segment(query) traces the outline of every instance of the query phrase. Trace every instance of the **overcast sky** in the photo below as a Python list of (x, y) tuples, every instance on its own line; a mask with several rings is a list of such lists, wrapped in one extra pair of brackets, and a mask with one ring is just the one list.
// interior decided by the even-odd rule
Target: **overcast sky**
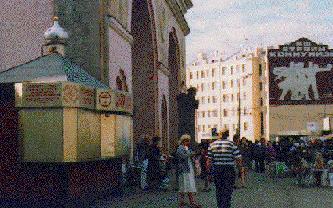
[(253, 48), (257, 46), (267, 46), (271, 45), (275, 46), (283, 44), (287, 42), (291, 42), (301, 37), (306, 37), (315, 42), (321, 42), (328, 45), (333, 49), (333, 0), (192, 0), (194, 7), (185, 15), (191, 29), (191, 33), (187, 37), (186, 41), (187, 47), (187, 63), (192, 62), (198, 52), (210, 52), (214, 50), (218, 50), (223, 51), (227, 54), (234, 52), (245, 46)]

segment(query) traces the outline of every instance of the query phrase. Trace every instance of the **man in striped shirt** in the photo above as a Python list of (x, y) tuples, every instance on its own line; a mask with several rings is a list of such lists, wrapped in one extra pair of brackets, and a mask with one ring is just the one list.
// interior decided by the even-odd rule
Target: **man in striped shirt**
[(231, 199), (236, 177), (235, 172), (235, 165), (237, 164), (238, 167), (240, 167), (241, 161), (241, 155), (237, 147), (233, 142), (228, 140), (229, 134), (229, 130), (225, 129), (220, 132), (219, 139), (210, 144), (208, 151), (209, 164), (216, 188), (216, 196), (217, 200), (218, 208), (227, 208), (231, 207)]

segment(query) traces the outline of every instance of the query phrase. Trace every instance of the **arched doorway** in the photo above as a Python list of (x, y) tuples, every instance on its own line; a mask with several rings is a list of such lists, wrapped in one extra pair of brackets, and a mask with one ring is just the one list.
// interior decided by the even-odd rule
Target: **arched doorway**
[(167, 102), (165, 96), (163, 96), (161, 108), (162, 130), (162, 142), (163, 146), (162, 147), (164, 152), (169, 152), (170, 148), (170, 146), (168, 134), (168, 115)]
[(177, 97), (179, 93), (180, 84), (179, 83), (179, 72), (180, 68), (179, 53), (178, 42), (175, 29), (173, 28), (172, 32), (169, 33), (169, 59), (168, 57), (169, 63), (168, 62), (170, 74), (169, 79), (169, 123), (170, 121), (169, 126), (170, 126), (169, 131), (169, 137), (172, 138), (171, 144), (171, 148), (175, 148), (177, 144), (177, 141), (180, 135), (179, 136), (178, 129), (179, 123), (177, 101)]
[(131, 32), (133, 37), (132, 54), (132, 62), (133, 66), (132, 71), (133, 95), (134, 108), (133, 113), (133, 136), (135, 140), (143, 134), (151, 136), (155, 135), (156, 115), (156, 79), (154, 75), (155, 73), (155, 45), (154, 40), (155, 30), (153, 30), (154, 26), (153, 18), (151, 10), (152, 6), (149, 0), (139, 0), (141, 1), (134, 0), (132, 8), (132, 27)]

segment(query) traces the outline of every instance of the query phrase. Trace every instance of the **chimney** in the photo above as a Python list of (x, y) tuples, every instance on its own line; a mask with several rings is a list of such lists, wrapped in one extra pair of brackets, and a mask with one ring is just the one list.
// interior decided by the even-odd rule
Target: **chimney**
[(47, 30), (44, 34), (45, 41), (42, 48), (42, 55), (46, 55), (54, 53), (58, 53), (62, 55), (63, 57), (65, 54), (65, 50), (66, 40), (68, 37), (68, 33), (60, 26), (58, 21), (59, 19), (57, 16), (53, 17), (53, 26), (48, 29)]

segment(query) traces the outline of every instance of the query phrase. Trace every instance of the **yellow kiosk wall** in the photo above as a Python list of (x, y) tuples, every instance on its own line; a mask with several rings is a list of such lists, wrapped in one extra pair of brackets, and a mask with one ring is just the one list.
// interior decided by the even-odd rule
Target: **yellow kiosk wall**
[(21, 138), (23, 143), (22, 148), (23, 157), (24, 161), (37, 161), (44, 162), (63, 161), (63, 109), (47, 109), (35, 108), (33, 109), (22, 109), (19, 113), (22, 132)]
[(96, 159), (100, 158), (101, 154), (101, 137), (100, 114), (88, 110), (78, 109), (78, 122), (77, 120), (78, 126), (78, 161)]

